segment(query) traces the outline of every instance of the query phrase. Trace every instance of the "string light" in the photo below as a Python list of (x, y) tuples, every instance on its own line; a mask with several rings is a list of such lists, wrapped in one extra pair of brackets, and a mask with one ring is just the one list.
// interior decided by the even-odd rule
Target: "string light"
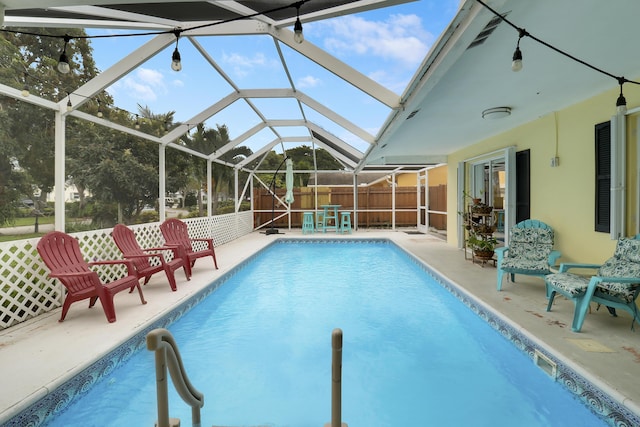
[(98, 105), (97, 117), (102, 118), (104, 114), (103, 113), (101, 103), (102, 102), (98, 99), (96, 100)]
[(620, 94), (616, 102), (616, 108), (618, 112), (622, 114), (626, 113), (626, 100), (622, 93), (622, 87), (624, 83), (632, 83), (640, 86), (640, 82), (629, 80), (623, 77), (616, 76), (611, 73), (586, 62), (532, 35), (525, 30), (516, 26), (504, 16), (500, 14), (488, 5), (483, 0), (476, 0), (477, 2), (490, 11), (498, 18), (519, 32), (518, 44), (513, 56), (512, 69), (518, 72), (522, 67), (522, 54), (519, 48), (519, 42), (522, 37), (527, 36), (535, 41), (560, 54), (593, 70), (610, 77), (616, 80), (620, 86)]
[(296, 15), (296, 21), (294, 25), (294, 41), (298, 43), (299, 44), (303, 43), (304, 39), (303, 30), (301, 22), (299, 17), (300, 7), (302, 3), (299, 3), (295, 5), (297, 10)]
[(68, 43), (71, 39), (71, 37), (65, 34), (64, 39), (64, 43), (57, 67), (58, 71), (64, 74), (66, 74), (70, 72), (70, 67), (69, 60), (66, 53), (66, 48)]
[(178, 50), (178, 45), (180, 34), (181, 31), (177, 29), (174, 30), (174, 34), (176, 37), (176, 44), (175, 49), (172, 55), (172, 59), (171, 66), (172, 70), (176, 71), (177, 72), (181, 71), (182, 67), (181, 62), (181, 56)]
[(72, 111), (73, 107), (73, 106), (70, 99), (70, 95), (68, 92), (67, 96), (68, 94), (68, 99), (67, 106), (66, 104), (67, 110), (68, 112)]
[[(57, 68), (62, 73), (70, 73), (70, 66), (66, 51), (67, 44), (74, 38), (82, 38), (86, 39), (97, 38), (133, 36), (149, 36), (172, 33), (176, 36), (176, 46), (172, 56), (172, 69), (179, 71), (181, 67), (181, 58), (178, 49), (178, 40), (181, 33), (185, 31), (193, 30), (250, 18), (283, 10), (292, 7), (296, 7), (296, 21), (294, 25), (294, 40), (299, 43), (303, 43), (302, 25), (299, 18), (299, 8), (309, 0), (303, 0), (295, 3), (248, 15), (201, 25), (184, 29), (177, 29), (166, 31), (113, 35), (81, 36), (72, 37), (68, 35), (63, 36), (64, 43)], [(541, 44), (569, 58), (594, 70), (617, 80), (620, 86), (620, 94), (616, 102), (617, 111), (626, 110), (626, 100), (622, 92), (622, 83), (631, 83), (640, 85), (640, 82), (628, 80), (623, 77), (618, 77), (569, 54), (532, 35), (525, 30), (515, 25), (481, 0), (475, 0), (498, 18), (518, 31), (519, 35), (517, 45), (512, 58), (512, 71), (518, 71), (522, 70), (522, 53), (518, 45), (523, 36), (527, 36)], [(57, 36), (0, 28), (0, 31), (45, 37), (62, 38)], [(23, 97), (30, 96), (25, 72), (25, 80), (22, 92)], [(98, 117), (102, 117), (102, 113), (99, 108)], [(0, 19), (5, 15), (0, 13)], [(0, 12), (2, 8), (0, 3)]]
[(134, 124), (135, 129), (140, 129), (140, 125), (139, 116), (138, 114), (135, 114), (136, 119), (135, 122), (135, 126)]
[[(13, 30), (0, 27), (0, 31), (9, 33), (31, 35), (39, 37), (44, 37), (63, 38), (64, 42), (63, 48), (57, 66), (58, 71), (64, 74), (69, 73), (71, 69), (68, 57), (66, 53), (67, 44), (74, 38), (84, 39), (122, 37), (135, 36), (152, 36), (171, 33), (176, 34), (176, 47), (172, 55), (172, 59), (171, 68), (176, 71), (180, 71), (182, 67), (180, 54), (178, 50), (178, 38), (183, 31), (196, 30), (237, 21), (249, 19), (259, 16), (266, 15), (293, 7), (297, 7), (297, 19), (294, 28), (294, 38), (296, 42), (302, 43), (304, 39), (302, 32), (302, 25), (299, 18), (299, 12), (300, 6), (311, 0), (302, 0), (294, 3), (247, 15), (238, 16), (233, 18), (200, 25), (183, 29), (177, 29), (165, 31), (156, 31), (126, 34), (111, 35), (75, 36), (64, 35), (64, 37), (18, 30)], [(0, 19), (4, 17), (0, 2)]]
[(618, 99), (617, 97), (616, 106), (617, 112), (620, 114), (626, 114), (627, 110), (626, 100), (624, 96), (623, 95), (623, 85), (626, 80), (624, 77), (622, 77), (618, 79), (620, 88), (620, 93)]

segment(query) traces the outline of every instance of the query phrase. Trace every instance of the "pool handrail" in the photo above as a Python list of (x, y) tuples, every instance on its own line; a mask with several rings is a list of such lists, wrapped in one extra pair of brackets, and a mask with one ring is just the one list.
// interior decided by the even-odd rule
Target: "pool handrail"
[(193, 386), (187, 377), (177, 345), (172, 335), (167, 329), (158, 328), (149, 332), (146, 337), (147, 349), (155, 352), (155, 359), (158, 414), (157, 427), (171, 427), (180, 424), (179, 420), (170, 420), (168, 406), (168, 383), (166, 373), (167, 367), (177, 392), (181, 397), (192, 409), (192, 427), (201, 427), (200, 408), (204, 407), (204, 395)]
[(342, 359), (343, 333), (340, 328), (335, 328), (332, 332), (332, 337), (331, 341), (332, 345), (332, 368), (331, 413), (331, 419), (330, 423), (326, 423), (323, 427), (348, 427), (348, 424), (343, 422), (341, 418), (342, 414)]

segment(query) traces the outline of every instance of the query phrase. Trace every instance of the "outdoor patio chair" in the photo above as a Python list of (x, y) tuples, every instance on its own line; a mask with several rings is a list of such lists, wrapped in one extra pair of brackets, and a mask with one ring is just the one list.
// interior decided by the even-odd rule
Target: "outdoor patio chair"
[[(511, 282), (515, 282), (515, 274), (535, 276), (542, 278), (546, 275), (551, 273), (550, 267), (554, 266), (561, 253), (553, 249), (554, 241), (554, 234), (553, 229), (542, 221), (534, 220), (524, 220), (511, 227), (508, 246), (496, 248), (497, 260), (497, 290), (501, 292), (504, 273), (510, 274)], [(546, 286), (546, 296), (550, 296), (550, 290)]]
[[(212, 257), (216, 269), (218, 269), (217, 261), (212, 238), (191, 238), (189, 237), (187, 224), (178, 218), (171, 218), (166, 220), (160, 225), (160, 229), (164, 237), (167, 246), (180, 246), (183, 250), (183, 257), (189, 278), (191, 276), (192, 268), (196, 259), (208, 256)], [(199, 250), (194, 250), (193, 243), (205, 243), (207, 248)]]
[[(184, 270), (187, 280), (190, 280), (186, 265), (185, 258), (181, 252), (182, 248), (178, 246), (168, 247), (159, 247), (142, 249), (136, 239), (134, 231), (122, 224), (117, 224), (114, 228), (112, 234), (113, 239), (125, 258), (133, 261), (136, 273), (139, 279), (144, 279), (144, 285), (148, 283), (152, 275), (160, 271), (164, 271), (169, 282), (172, 292), (177, 290), (175, 275), (175, 271), (182, 267)], [(164, 252), (171, 251), (174, 257), (169, 261), (165, 260)]]
[[(87, 263), (83, 258), (78, 241), (73, 237), (60, 231), (53, 231), (42, 237), (37, 245), (37, 250), (44, 262), (50, 270), (50, 277), (58, 279), (66, 288), (67, 294), (63, 303), (62, 312), (59, 322), (63, 322), (71, 303), (89, 298), (89, 308), (93, 307), (99, 298), (107, 320), (111, 323), (116, 321), (116, 315), (113, 300), (115, 293), (129, 289), (131, 293), (136, 287), (142, 304), (146, 304), (132, 261), (126, 260), (108, 260), (91, 262)], [(128, 275), (119, 279), (106, 283), (102, 282), (97, 272), (91, 270), (89, 266), (102, 265), (112, 265), (115, 264), (126, 264)]]
[[(640, 323), (640, 316), (635, 302), (640, 292), (640, 234), (632, 238), (622, 238), (618, 240), (613, 257), (609, 258), (604, 264), (590, 264), (562, 263), (558, 273), (546, 275), (545, 280), (551, 291), (546, 311), (550, 311), (556, 294), (560, 293), (574, 302), (575, 307), (572, 325), (573, 332), (580, 332), (591, 302), (596, 302), (598, 306), (603, 305), (613, 309), (618, 308), (628, 311), (633, 318), (631, 326), (633, 330), (634, 321)], [(586, 269), (597, 269), (596, 274), (592, 277), (567, 272), (568, 270), (577, 268)], [(616, 311), (609, 310), (614, 316)]]

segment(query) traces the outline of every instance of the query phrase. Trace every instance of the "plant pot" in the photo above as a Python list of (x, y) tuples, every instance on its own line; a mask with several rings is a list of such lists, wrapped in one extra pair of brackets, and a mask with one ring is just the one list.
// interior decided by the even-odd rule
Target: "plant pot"
[(494, 252), (493, 250), (474, 250), (474, 254), (476, 258), (483, 260), (488, 260), (493, 258)]
[(488, 206), (484, 204), (477, 204), (479, 205), (475, 205), (471, 206), (471, 211), (474, 213), (484, 214), (488, 214), (492, 212), (493, 208), (492, 206)]
[(491, 234), (494, 232), (494, 228), (492, 225), (488, 224), (478, 224), (473, 226), (473, 229), (475, 233), (480, 234), (487, 234), (485, 235)]

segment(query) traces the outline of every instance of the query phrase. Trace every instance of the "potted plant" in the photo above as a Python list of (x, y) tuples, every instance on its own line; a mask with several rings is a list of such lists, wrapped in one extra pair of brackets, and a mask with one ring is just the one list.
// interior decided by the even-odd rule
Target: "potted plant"
[(463, 196), (468, 199), (471, 200), (473, 205), (477, 205), (481, 204), (481, 198), (472, 196), (465, 190), (463, 192)]
[(469, 247), (473, 250), (474, 254), (477, 258), (484, 259), (490, 259), (493, 257), (495, 248), (498, 243), (497, 239), (492, 236), (484, 235), (479, 235), (474, 233), (470, 233), (467, 242)]

